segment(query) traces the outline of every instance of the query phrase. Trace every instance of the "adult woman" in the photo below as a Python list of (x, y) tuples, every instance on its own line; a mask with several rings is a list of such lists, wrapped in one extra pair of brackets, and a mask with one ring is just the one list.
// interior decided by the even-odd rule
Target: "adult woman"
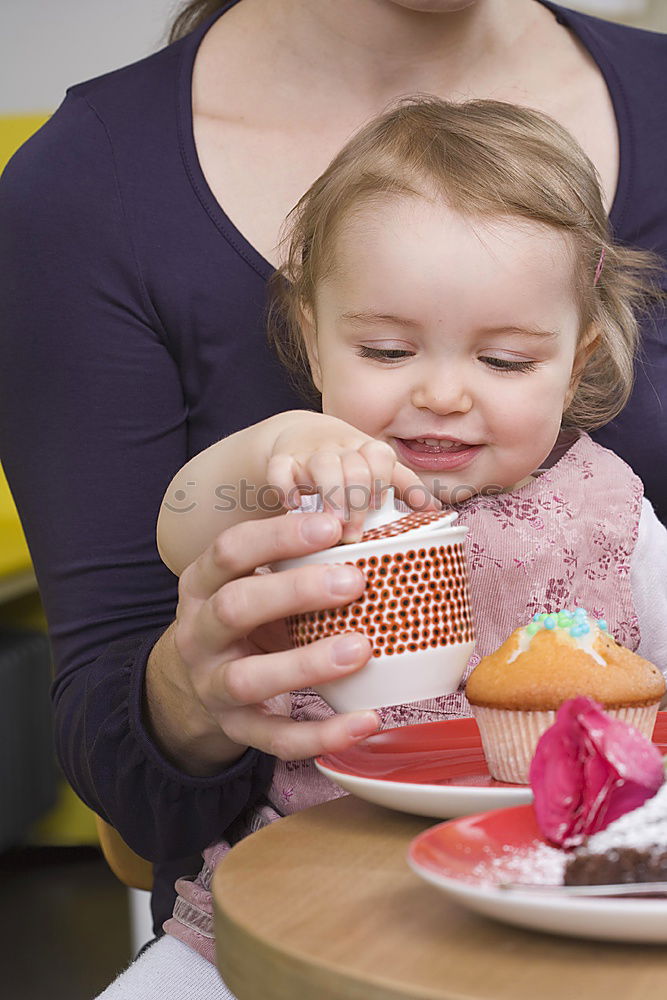
[[(252, 705), (333, 672), (330, 644), (322, 643), (296, 654), (280, 652), (285, 638), (279, 627), (257, 628), (292, 611), (333, 606), (360, 594), (363, 580), (352, 573), (334, 593), (325, 574), (303, 570), (299, 589), (286, 595), (274, 579), (250, 577), (255, 565), (329, 545), (338, 529), (324, 514), (308, 520), (325, 534), (308, 542), (297, 517), (236, 526), (185, 572), (175, 622), (176, 586), (154, 549), (153, 523), (164, 486), (185, 459), (220, 436), (299, 402), (263, 344), (264, 285), (277, 259), (278, 231), (287, 212), (355, 128), (398, 94), (428, 91), (444, 97), (492, 96), (544, 109), (572, 131), (598, 167), (617, 236), (658, 251), (667, 249), (667, 199), (662, 186), (646, 195), (663, 171), (664, 114), (652, 96), (663, 86), (667, 38), (607, 25), (536, 0), (248, 0), (220, 3), (190, 3), (196, 30), (146, 61), (72, 89), (51, 122), (18, 154), (5, 175), (3, 232), (9, 246), (1, 270), (9, 315), (0, 368), (0, 453), (24, 522), (46, 608), (58, 674), (55, 693), (60, 760), (77, 791), (141, 853), (159, 862), (155, 911), (157, 927), (168, 913), (173, 869), (216, 837), (270, 781), (273, 753), (289, 759), (344, 745), (369, 730), (342, 716), (321, 724), (284, 724)], [(659, 513), (667, 514), (667, 483), (654, 455), (667, 430), (658, 419), (667, 381), (663, 326), (645, 325), (646, 360), (633, 400), (619, 421), (596, 436), (634, 465)], [(362, 643), (348, 670), (362, 666), (367, 650)]]

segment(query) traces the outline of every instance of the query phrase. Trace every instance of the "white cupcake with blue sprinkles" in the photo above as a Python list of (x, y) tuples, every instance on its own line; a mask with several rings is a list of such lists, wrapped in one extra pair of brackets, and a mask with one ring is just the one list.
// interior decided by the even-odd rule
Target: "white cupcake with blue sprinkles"
[(591, 697), (611, 715), (629, 723), (650, 739), (660, 702), (666, 691), (665, 679), (658, 668), (621, 645), (610, 635), (606, 620), (592, 616), (583, 607), (535, 614), (522, 628), (517, 628), (496, 651), (480, 661), (468, 680), (466, 694), (479, 727), (489, 771), (496, 780), (508, 783), (527, 784), (529, 768), (539, 737), (555, 720), (556, 711), (564, 701), (579, 695)]

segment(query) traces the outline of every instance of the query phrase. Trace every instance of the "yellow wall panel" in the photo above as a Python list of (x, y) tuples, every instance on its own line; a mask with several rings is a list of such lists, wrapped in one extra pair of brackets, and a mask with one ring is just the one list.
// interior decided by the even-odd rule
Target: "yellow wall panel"
[[(0, 576), (22, 571), (30, 567), (30, 557), (18, 516), (6, 479), (0, 466)], [(18, 147), (30, 137), (49, 117), (49, 113), (26, 114), (0, 116), (0, 169), (2, 169)]]
[(0, 115), (0, 169), (2, 169), (13, 154), (51, 115), (46, 112), (41, 113), (9, 115)]

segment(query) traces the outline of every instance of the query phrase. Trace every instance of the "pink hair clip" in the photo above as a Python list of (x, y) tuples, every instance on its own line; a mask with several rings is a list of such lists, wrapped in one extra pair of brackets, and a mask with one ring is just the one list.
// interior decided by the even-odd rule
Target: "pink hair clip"
[(606, 253), (606, 249), (603, 247), (600, 253), (595, 272), (593, 285), (596, 286), (600, 278), (604, 262)]

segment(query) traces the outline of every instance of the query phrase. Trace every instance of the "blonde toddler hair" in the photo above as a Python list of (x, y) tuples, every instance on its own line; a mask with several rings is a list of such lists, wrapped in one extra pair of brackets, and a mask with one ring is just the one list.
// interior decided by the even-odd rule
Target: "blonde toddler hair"
[(563, 417), (563, 424), (593, 431), (621, 412), (631, 393), (638, 338), (638, 315), (655, 295), (652, 278), (662, 262), (654, 254), (613, 243), (596, 170), (574, 138), (552, 118), (538, 111), (488, 99), (457, 103), (419, 96), (402, 100), (359, 130), (288, 215), (284, 240), (285, 262), (272, 278), (270, 288), (269, 338), (303, 395), (312, 402), (319, 398), (312, 381), (301, 328), (304, 309), (314, 313), (316, 285), (335, 268), (337, 235), (355, 210), (386, 198), (406, 196), (437, 197), (461, 215), (485, 219), (514, 218), (542, 224), (564, 235), (574, 256), (575, 292), (580, 310), (580, 341), (591, 329), (598, 337), (586, 362), (575, 393)]

